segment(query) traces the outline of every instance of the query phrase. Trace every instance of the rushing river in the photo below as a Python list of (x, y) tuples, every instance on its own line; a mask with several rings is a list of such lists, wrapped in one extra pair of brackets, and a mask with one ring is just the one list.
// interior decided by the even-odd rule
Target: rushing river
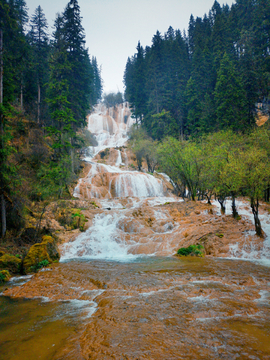
[[(94, 161), (93, 156), (108, 147), (122, 146), (125, 142), (128, 129), (132, 123), (128, 107), (124, 106), (119, 109), (107, 112), (99, 106), (89, 120), (89, 129), (95, 134), (99, 144), (96, 149), (91, 149), (92, 156), (86, 159), (92, 166), (87, 176), (79, 182), (73, 194), (78, 198), (98, 201), (104, 210), (97, 212), (89, 229), (74, 240), (63, 245), (61, 249), (61, 262), (31, 277), (15, 278), (0, 289), (10, 288), (12, 296), (0, 296), (0, 359), (7, 360), (25, 359), (29, 360), (44, 359), (186, 359), (270, 359), (270, 301), (269, 236), (259, 250), (248, 246), (239, 248), (237, 243), (230, 246), (230, 258), (173, 258), (184, 229), (174, 221), (167, 208), (159, 205), (169, 202), (179, 203), (179, 199), (169, 194), (164, 183), (166, 179), (130, 170), (127, 166), (126, 150), (117, 148), (109, 164)], [(242, 203), (238, 203), (239, 211), (248, 218), (249, 214)], [(263, 221), (264, 230), (268, 232), (268, 216)], [(200, 215), (205, 227), (210, 226), (204, 218), (204, 210)], [(248, 231), (248, 239), (255, 235)]]

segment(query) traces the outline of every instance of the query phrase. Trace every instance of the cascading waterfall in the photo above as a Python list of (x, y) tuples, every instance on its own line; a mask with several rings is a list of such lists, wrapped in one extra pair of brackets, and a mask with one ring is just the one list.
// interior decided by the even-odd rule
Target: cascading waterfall
[(139, 173), (135, 174), (131, 172), (124, 173), (120, 173), (118, 177), (116, 178), (115, 183), (115, 193), (116, 197), (126, 197), (130, 196), (142, 198), (145, 197), (151, 197), (164, 196), (162, 181), (158, 180), (152, 176), (147, 174)]
[[(94, 113), (89, 117), (89, 130), (95, 135), (98, 145), (89, 151), (94, 155), (107, 148), (116, 148), (109, 153), (113, 160), (110, 165), (94, 161), (93, 156), (84, 159), (92, 165), (88, 174), (84, 179), (80, 179), (74, 191), (74, 196), (83, 199), (97, 199), (104, 209), (113, 209), (113, 213), (106, 211), (101, 215), (96, 215), (90, 228), (73, 242), (64, 246), (62, 260), (76, 257), (122, 259), (130, 260), (136, 253), (136, 242), (140, 241), (135, 232), (130, 229), (131, 223), (139, 229), (142, 223), (136, 223), (136, 219), (128, 209), (138, 209), (141, 205), (148, 206), (147, 211), (151, 211), (150, 207), (170, 201), (182, 201), (177, 197), (166, 198), (164, 183), (161, 179), (146, 173), (127, 170), (128, 158), (125, 148), (121, 148), (127, 140), (127, 134), (130, 127), (133, 123), (127, 103), (117, 108), (107, 110), (104, 106), (100, 105), (96, 108)], [(270, 266), (270, 229), (269, 216), (260, 215), (262, 226), (267, 236), (262, 246), (258, 247), (252, 240), (255, 232), (247, 232), (246, 244), (240, 247), (237, 242), (230, 246), (231, 259), (242, 259), (254, 261)], [(144, 240), (147, 246), (140, 252), (146, 254), (154, 254), (158, 252), (162, 243), (170, 243), (169, 238), (173, 239), (174, 226), (170, 231), (170, 235), (166, 237), (157, 234), (162, 228), (163, 234), (166, 229), (165, 224), (161, 223), (156, 233), (150, 227), (140, 231), (146, 231)], [(248, 204), (237, 201), (240, 216), (253, 222), (253, 217)], [(227, 201), (227, 213), (231, 212), (231, 203)], [(166, 181), (172, 182), (165, 174), (160, 174)], [(170, 255), (170, 246), (169, 244), (166, 254)], [(155, 225), (160, 221), (154, 216)], [(124, 227), (127, 231), (121, 230), (120, 222)], [(150, 214), (147, 221), (152, 222)], [(212, 203), (219, 208), (219, 203)], [(161, 212), (160, 217), (167, 217)]]
[(75, 258), (94, 259), (128, 260), (134, 259), (138, 256), (128, 253), (129, 248), (125, 243), (124, 236), (118, 226), (119, 221), (125, 217), (115, 213), (105, 213), (96, 215), (96, 216), (93, 222), (93, 226), (84, 233), (78, 236), (74, 242), (65, 244), (62, 250), (63, 254), (61, 260), (62, 261)]
[(120, 165), (124, 165), (122, 162), (121, 151), (120, 150), (116, 150), (118, 151), (118, 155), (115, 165), (119, 167)]
[[(103, 205), (105, 209), (110, 208), (117, 209), (115, 213), (107, 212), (96, 215), (90, 228), (84, 233), (77, 237), (74, 242), (66, 244), (62, 247), (62, 256), (61, 261), (74, 258), (87, 258), (100, 259), (102, 258), (120, 260), (131, 260), (139, 255), (132, 255), (137, 240), (132, 241), (134, 229), (129, 234), (122, 230), (120, 224), (125, 227), (130, 225), (123, 225), (125, 223), (129, 224), (129, 218), (125, 215), (126, 211), (121, 204), (121, 199), (127, 198), (131, 198), (130, 206), (134, 207), (139, 206), (143, 199), (151, 201), (151, 198), (156, 198), (157, 204), (164, 203), (169, 200), (165, 196), (163, 181), (149, 174), (141, 172), (123, 169), (123, 166), (128, 165), (128, 157), (124, 148), (125, 163), (123, 163), (121, 151), (117, 148), (116, 152), (117, 156), (114, 166), (95, 162), (92, 158), (101, 151), (107, 148), (120, 147), (124, 145), (127, 140), (127, 133), (134, 120), (131, 118), (127, 103), (115, 109), (111, 108), (108, 110), (101, 105), (97, 106), (94, 113), (90, 115), (89, 119), (88, 128), (94, 135), (99, 144), (88, 152), (94, 155), (85, 158), (85, 161), (91, 164), (91, 168), (88, 174), (84, 179), (80, 179), (74, 191), (74, 196), (80, 198), (92, 199), (97, 198)], [(153, 248), (152, 253), (161, 246), (159, 240)], [(162, 224), (161, 228), (165, 232), (167, 228)], [(130, 239), (126, 243), (126, 237)]]

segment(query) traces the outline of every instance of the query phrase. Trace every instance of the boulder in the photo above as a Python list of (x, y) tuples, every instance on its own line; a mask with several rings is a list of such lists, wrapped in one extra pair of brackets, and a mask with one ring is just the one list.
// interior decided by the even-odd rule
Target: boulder
[(25, 273), (34, 272), (39, 268), (39, 264), (44, 261), (47, 260), (48, 263), (59, 261), (60, 256), (55, 239), (52, 237), (46, 235), (42, 237), (42, 242), (34, 245), (29, 249), (29, 251), (23, 261), (23, 269)]
[(20, 272), (21, 259), (18, 258), (12, 255), (5, 254), (0, 257), (0, 269), (4, 269), (7, 270), (12, 273), (15, 274)]

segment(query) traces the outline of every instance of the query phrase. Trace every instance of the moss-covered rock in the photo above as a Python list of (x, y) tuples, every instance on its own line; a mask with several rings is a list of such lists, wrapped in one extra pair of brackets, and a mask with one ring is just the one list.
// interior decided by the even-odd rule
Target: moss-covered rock
[(65, 227), (68, 230), (80, 229), (80, 231), (84, 231), (85, 229), (85, 224), (87, 221), (84, 215), (82, 214), (81, 209), (74, 208), (68, 209), (63, 209), (62, 207), (56, 215), (56, 218), (60, 225)]
[(18, 258), (14, 256), (6, 254), (5, 254), (0, 257), (0, 269), (4, 269), (9, 271), (10, 272), (15, 274), (20, 272), (20, 270), (21, 260)]
[(8, 270), (4, 270), (0, 271), (0, 284), (5, 282), (9, 280), (11, 277), (11, 276)]
[(51, 263), (57, 261), (59, 261), (60, 257), (56, 242), (54, 238), (46, 235), (42, 237), (42, 242), (34, 245), (29, 249), (29, 251), (24, 259), (23, 264), (23, 269), (25, 273), (34, 272), (39, 268), (39, 264), (43, 262)]

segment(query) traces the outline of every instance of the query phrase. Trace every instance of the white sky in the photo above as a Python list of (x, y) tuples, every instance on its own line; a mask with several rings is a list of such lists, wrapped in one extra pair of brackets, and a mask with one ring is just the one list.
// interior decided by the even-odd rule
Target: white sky
[[(89, 49), (90, 56), (96, 56), (98, 64), (102, 66), (102, 78), (105, 92), (114, 91), (123, 91), (123, 76), (127, 58), (132, 56), (136, 51), (136, 47), (139, 40), (144, 48), (146, 45), (151, 46), (153, 36), (158, 29), (163, 35), (171, 25), (174, 29), (187, 30), (190, 15), (202, 17), (206, 13), (208, 13), (215, 0), (78, 0), (81, 11), (82, 21), (86, 36), (86, 45)], [(47, 20), (50, 26), (50, 34), (54, 30), (52, 28), (57, 12), (62, 13), (69, 0), (26, 0), (29, 16), (33, 14), (36, 8), (40, 5), (44, 12)], [(225, 1), (219, 0), (220, 4), (227, 3), (230, 7), (234, 1), (230, 0)]]

